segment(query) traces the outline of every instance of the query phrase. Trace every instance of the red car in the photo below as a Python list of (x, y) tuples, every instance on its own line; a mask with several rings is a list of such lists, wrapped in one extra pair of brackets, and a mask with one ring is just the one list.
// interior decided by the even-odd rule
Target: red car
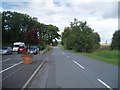
[(18, 54), (24, 52), (22, 51), (27, 51), (27, 48), (23, 46), (20, 46), (18, 49)]

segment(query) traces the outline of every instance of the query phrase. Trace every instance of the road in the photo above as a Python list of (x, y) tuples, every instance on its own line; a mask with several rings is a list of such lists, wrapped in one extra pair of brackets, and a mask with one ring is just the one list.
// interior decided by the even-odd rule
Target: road
[(111, 90), (118, 90), (114, 88), (118, 88), (118, 67), (114, 65), (106, 63), (107, 62), (102, 62), (89, 57), (78, 54), (63, 50), (58, 47), (54, 47), (49, 57), (46, 61), (45, 63), (30, 85), (29, 84), (29, 88), (108, 88)]
[(0, 64), (2, 64), (2, 70), (0, 70), (0, 75), (2, 75), (2, 79), (0, 79), (0, 82), (2, 82), (2, 88), (22, 88), (27, 81), (29, 79), (36, 69), (41, 63), (47, 55), (48, 53), (49, 55), (49, 52), (43, 55), (35, 55), (33, 59), (33, 63), (31, 64), (24, 64), (22, 63), (22, 59), (20, 55), (21, 54), (18, 54), (14, 52), (12, 55), (2, 55), (2, 59), (0, 60)]

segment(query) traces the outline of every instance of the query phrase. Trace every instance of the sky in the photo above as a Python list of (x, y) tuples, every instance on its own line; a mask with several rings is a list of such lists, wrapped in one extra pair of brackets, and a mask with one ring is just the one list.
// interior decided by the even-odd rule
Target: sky
[(2, 4), (0, 8), (0, 11), (14, 11), (30, 15), (32, 17), (37, 17), (39, 22), (47, 24), (52, 24), (58, 27), (60, 31), (59, 34), (64, 31), (64, 28), (70, 26), (70, 22), (71, 22), (76, 18), (80, 21), (86, 21), (88, 26), (95, 30), (94, 31), (94, 32), (98, 32), (101, 38), (101, 43), (105, 43), (106, 41), (109, 43), (111, 43), (112, 38), (113, 34), (117, 29), (118, 31), (118, 1), (120, 0), (2, 0), (1, 2)]

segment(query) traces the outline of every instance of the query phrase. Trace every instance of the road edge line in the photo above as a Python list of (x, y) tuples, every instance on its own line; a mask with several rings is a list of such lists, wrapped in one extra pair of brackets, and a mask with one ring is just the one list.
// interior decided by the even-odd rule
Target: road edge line
[(22, 61), (9, 67), (1, 71), (0, 70), (0, 74), (16, 66), (22, 63)]
[(39, 65), (39, 66), (31, 76), (24, 85), (21, 90), (22, 90), (26, 89), (28, 85), (36, 74), (37, 74), (38, 71), (42, 66), (45, 62), (48, 57)]

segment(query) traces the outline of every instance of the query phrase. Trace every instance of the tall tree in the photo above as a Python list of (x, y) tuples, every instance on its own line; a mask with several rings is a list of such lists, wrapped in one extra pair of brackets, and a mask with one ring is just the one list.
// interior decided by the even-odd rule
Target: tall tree
[(112, 49), (116, 49), (120, 50), (120, 30), (116, 30), (118, 31), (115, 31), (112, 38), (111, 49), (114, 50)]
[(59, 30), (58, 27), (51, 25), (46, 25), (46, 26), (43, 32), (44, 34), (43, 39), (44, 37), (44, 39), (47, 43), (48, 44), (50, 45), (51, 43), (53, 46), (53, 40), (59, 39), (60, 37), (60, 35), (58, 33)]
[[(53, 25), (46, 25), (42, 23), (38, 22), (37, 18), (35, 17), (30, 17), (29, 15), (16, 12), (7, 11), (3, 11), (2, 14), (2, 27), (3, 37), (2, 39), (3, 43), (12, 43), (18, 41), (24, 41), (25, 39), (25, 42), (30, 43), (31, 43), (32, 40), (35, 44), (36, 43), (39, 41), (39, 42), (44, 41), (44, 43), (51, 44), (53, 45), (53, 40), (58, 39), (59, 39), (60, 35), (58, 34), (59, 28)], [(36, 32), (35, 30), (39, 31), (40, 40), (37, 40), (36, 36)]]
[(12, 43), (16, 41), (23, 41), (24, 39), (24, 34), (29, 31), (33, 29), (39, 28), (40, 26), (40, 24), (34, 16), (33, 18), (26, 14), (24, 14), (16, 12), (7, 11), (3, 11), (2, 14), (2, 24), (3, 38), (3, 43)]
[(82, 52), (89, 52), (93, 50), (94, 48), (98, 48), (100, 45), (100, 37), (98, 33), (92, 31), (95, 31), (88, 26), (86, 21), (84, 22), (78, 21), (75, 17), (74, 22), (71, 22), (70, 27), (65, 28), (64, 32), (62, 34), (62, 44), (66, 47), (64, 48), (71, 49)]
[[(62, 34), (62, 44), (64, 45), (66, 45), (66, 40), (70, 32), (70, 28), (68, 27), (67, 26), (64, 30), (64, 32)], [(66, 47), (67, 46), (65, 46), (65, 47)]]

